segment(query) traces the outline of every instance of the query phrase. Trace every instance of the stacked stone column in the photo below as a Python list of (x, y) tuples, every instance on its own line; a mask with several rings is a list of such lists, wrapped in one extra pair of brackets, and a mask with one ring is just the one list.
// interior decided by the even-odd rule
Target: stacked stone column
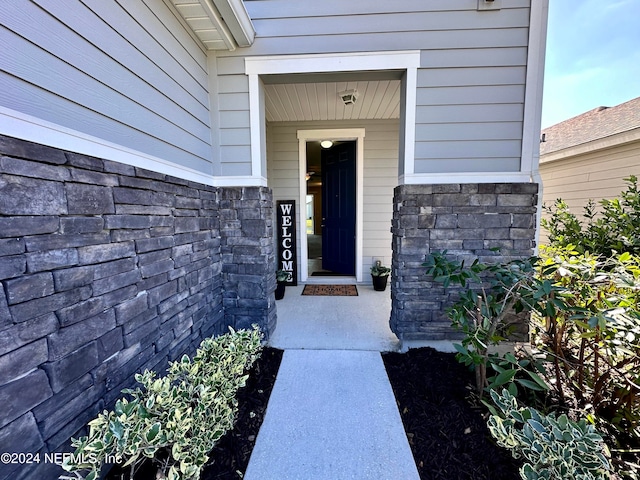
[(266, 334), (275, 330), (276, 316), (275, 297), (274, 293), (276, 284), (275, 278), (276, 264), (273, 241), (273, 208), (271, 191), (264, 187), (222, 188), (220, 201), (221, 235), (221, 252), (224, 294), (223, 303), (225, 315), (225, 323), (237, 329), (250, 328), (252, 324), (258, 324)]
[(423, 265), (429, 252), (446, 250), (457, 259), (471, 261), (476, 258), (483, 262), (500, 262), (518, 258), (527, 258), (533, 254), (535, 243), (538, 184), (532, 183), (482, 183), (467, 184), (401, 185), (394, 190), (394, 208), (392, 224), (393, 245), (391, 293), (392, 297), (391, 330), (402, 340), (447, 340), (457, 338), (444, 311), (455, 301), (458, 291), (452, 287), (446, 289), (426, 275), (426, 269)]

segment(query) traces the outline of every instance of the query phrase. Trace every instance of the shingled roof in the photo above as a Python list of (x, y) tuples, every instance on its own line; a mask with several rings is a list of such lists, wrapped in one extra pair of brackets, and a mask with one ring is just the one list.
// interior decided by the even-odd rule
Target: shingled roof
[(545, 140), (540, 145), (540, 156), (607, 137), (617, 134), (640, 128), (640, 97), (634, 99), (613, 107), (599, 107), (545, 129), (541, 133)]

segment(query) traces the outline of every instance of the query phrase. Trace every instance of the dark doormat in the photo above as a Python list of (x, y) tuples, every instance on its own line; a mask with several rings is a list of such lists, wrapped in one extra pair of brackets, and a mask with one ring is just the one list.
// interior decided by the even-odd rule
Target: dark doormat
[(357, 288), (356, 285), (305, 285), (302, 295), (327, 296), (358, 296)]

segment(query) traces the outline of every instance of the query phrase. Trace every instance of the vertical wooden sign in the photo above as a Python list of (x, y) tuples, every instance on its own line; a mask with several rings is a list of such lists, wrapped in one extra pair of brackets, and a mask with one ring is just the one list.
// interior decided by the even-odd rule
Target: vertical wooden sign
[(295, 200), (282, 200), (277, 202), (277, 217), (278, 239), (278, 269), (283, 270), (289, 274), (287, 285), (297, 285), (297, 271), (295, 217)]

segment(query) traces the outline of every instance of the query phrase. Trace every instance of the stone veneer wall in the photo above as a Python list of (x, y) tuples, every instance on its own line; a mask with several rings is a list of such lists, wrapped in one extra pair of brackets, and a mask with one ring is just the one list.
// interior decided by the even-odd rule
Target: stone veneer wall
[[(458, 291), (452, 287), (445, 289), (425, 274), (426, 269), (422, 265), (430, 252), (446, 250), (460, 259), (479, 259), (487, 263), (519, 258), (527, 258), (534, 253), (535, 242), (538, 183), (504, 183), (486, 184), (469, 184), (402, 185), (395, 188), (394, 195), (394, 208), (392, 224), (393, 245), (391, 293), (392, 297), (391, 330), (402, 340), (446, 340), (457, 338), (444, 311), (455, 299)], [(497, 247), (499, 252), (490, 250)]]
[(220, 225), (223, 280), (223, 303), (226, 323), (237, 329), (250, 328), (253, 323), (259, 323), (265, 332), (271, 332), (275, 329), (276, 317), (276, 309), (274, 292), (276, 287), (276, 262), (273, 240), (273, 211), (271, 190), (265, 187), (245, 188), (226, 188), (221, 191), (220, 208)]
[[(257, 322), (268, 335), (275, 325), (275, 268), (271, 230), (271, 193), (262, 187), (216, 188), (105, 160), (88, 157), (6, 137), (0, 137), (0, 419), (0, 452), (70, 452), (69, 437), (78, 435), (85, 424), (101, 410), (112, 406), (123, 388), (133, 385), (133, 374), (148, 368), (162, 372), (169, 361), (193, 352), (203, 338), (226, 331), (227, 324), (240, 329)], [(42, 458), (40, 465), (0, 465), (0, 479), (57, 478), (62, 470)]]

